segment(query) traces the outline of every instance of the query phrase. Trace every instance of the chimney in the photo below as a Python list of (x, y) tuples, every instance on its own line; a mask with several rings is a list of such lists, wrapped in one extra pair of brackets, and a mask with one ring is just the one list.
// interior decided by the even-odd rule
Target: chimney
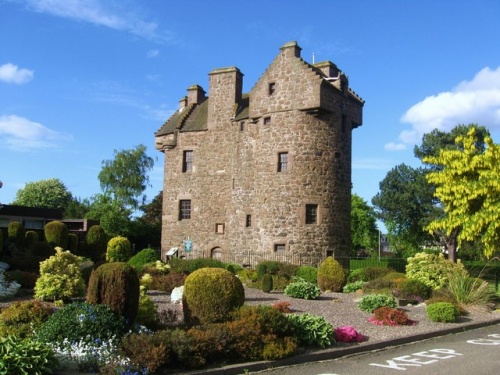
[(179, 111), (181, 112), (185, 109), (187, 105), (188, 99), (185, 95), (179, 102)]
[(201, 86), (197, 85), (192, 85), (187, 89), (188, 93), (188, 96), (187, 101), (188, 105), (201, 103), (205, 97), (205, 92)]
[(294, 41), (286, 43), (280, 49), (284, 55), (285, 54), (288, 57), (293, 57), (300, 58), (301, 56), (301, 52), (302, 48), (298, 46), (297, 42), (295, 41)]
[(209, 74), (209, 101), (210, 101), (208, 114), (209, 118), (209, 122), (219, 123), (228, 119), (234, 116), (235, 104), (241, 102), (243, 85), (243, 75), (239, 69), (235, 67), (229, 67), (212, 70)]

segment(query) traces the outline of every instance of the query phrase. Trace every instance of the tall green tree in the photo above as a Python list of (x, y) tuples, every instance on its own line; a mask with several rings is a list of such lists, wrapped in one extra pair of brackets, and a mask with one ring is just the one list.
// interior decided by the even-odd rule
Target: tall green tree
[(140, 204), (144, 204), (146, 198), (143, 194), (149, 184), (148, 172), (154, 167), (154, 160), (146, 154), (146, 146), (140, 145), (134, 149), (118, 151), (114, 150), (114, 159), (103, 161), (101, 170), (98, 176), (101, 188), (106, 195), (110, 195), (113, 199), (121, 204), (134, 210), (138, 208)]
[(441, 150), (438, 156), (429, 156), (425, 158), (425, 162), (439, 166), (438, 170), (428, 173), (427, 178), (430, 183), (436, 186), (435, 195), (442, 203), (445, 215), (441, 218), (433, 221), (427, 226), (428, 231), (442, 230), (448, 233), (456, 231), (459, 245), (463, 242), (479, 239), (484, 246), (484, 256), (491, 257), (500, 248), (500, 145), (494, 143), (489, 136), (484, 137), (485, 148), (477, 146), (482, 143), (476, 127), (471, 127), (466, 136), (458, 136), (456, 140), (458, 148)]
[(433, 195), (432, 191), (428, 189), (428, 185), (422, 168), (413, 168), (403, 163), (393, 168), (379, 184), (380, 191), (372, 199), (372, 203), (378, 216), (385, 224), (388, 231), (389, 239), (392, 247), (397, 247), (402, 256), (410, 256), (419, 251), (424, 244), (432, 238), (424, 229), (434, 211), (437, 200)]
[(352, 194), (351, 199), (351, 247), (353, 254), (351, 255), (356, 255), (360, 249), (372, 250), (376, 249), (378, 245), (378, 229), (376, 223), (376, 215), (374, 209), (364, 200), (358, 194)]
[(51, 178), (49, 179), (26, 183), (25, 187), (17, 191), (15, 199), (12, 203), (14, 205), (45, 208), (60, 209), (64, 210), (68, 206), (72, 200), (72, 195), (62, 181), (56, 178)]

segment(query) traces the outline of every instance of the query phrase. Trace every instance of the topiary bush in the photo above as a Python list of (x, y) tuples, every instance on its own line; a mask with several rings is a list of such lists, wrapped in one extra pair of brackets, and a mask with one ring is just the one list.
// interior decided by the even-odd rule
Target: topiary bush
[(8, 239), (10, 243), (14, 245), (17, 250), (21, 250), (24, 249), (25, 241), (25, 229), (21, 222), (17, 221), (11, 221), (8, 225), (7, 234), (8, 232)]
[(0, 316), (0, 335), (14, 334), (21, 338), (32, 336), (35, 331), (52, 315), (53, 309), (49, 304), (35, 300), (28, 301), (21, 301), (15, 302), (1, 311)]
[(305, 280), (298, 277), (292, 277), (293, 282), (287, 285), (284, 291), (285, 295), (297, 298), (311, 300), (317, 299), (321, 294), (321, 292), (318, 286)]
[(82, 341), (91, 345), (97, 339), (104, 341), (121, 338), (125, 333), (127, 328), (124, 319), (120, 316), (114, 313), (108, 306), (100, 304), (91, 304), (84, 302), (76, 302), (64, 306), (56, 311), (48, 320), (43, 323), (37, 332), (37, 336), (40, 341), (56, 345), (63, 345), (64, 342), (74, 343)]
[(26, 231), (25, 235), (25, 239), (26, 247), (33, 255), (32, 249), (33, 250), (34, 245), (39, 241), (39, 236), (38, 232), (29, 230), (31, 231)]
[(55, 248), (56, 254), (48, 259), (40, 263), (40, 277), (37, 279), (34, 290), (36, 298), (46, 301), (56, 301), (58, 300), (67, 301), (73, 298), (85, 296), (85, 284), (82, 276), (81, 267), (83, 260), (69, 251), (65, 251), (59, 247)]
[(58, 362), (52, 349), (43, 343), (31, 338), (23, 338), (12, 335), (0, 336), (0, 373), (3, 374), (37, 375), (50, 374), (57, 368)]
[(135, 270), (129, 264), (122, 262), (112, 262), (103, 264), (93, 271), (90, 277), (87, 293), (87, 302), (93, 304), (104, 304), (117, 314), (123, 316), (131, 325), (135, 320), (138, 313), (140, 293), (140, 284), (138, 276)]
[(346, 282), (346, 275), (344, 270), (339, 262), (332, 257), (327, 257), (320, 265), (318, 268), (317, 279), (317, 284), (321, 291), (327, 291), (338, 292), (342, 291), (342, 289)]
[(310, 346), (316, 346), (323, 348), (330, 346), (335, 342), (333, 326), (322, 317), (313, 315), (309, 313), (302, 314), (294, 314), (286, 315), (289, 321), (292, 325), (292, 330), (295, 336), (298, 340), (300, 344)]
[(77, 235), (73, 233), (69, 233), (68, 236), (68, 244), (67, 246), (68, 250), (75, 254), (77, 254), (79, 249), (79, 240)]
[(311, 283), (316, 284), (317, 284), (317, 276), (318, 270), (316, 267), (310, 266), (301, 266), (297, 269), (296, 274), (296, 276), (301, 278)]
[(130, 258), (127, 262), (130, 266), (131, 265), (139, 274), (147, 264), (155, 262), (160, 260), (159, 254), (156, 250), (149, 248), (145, 248)]
[(437, 302), (431, 304), (426, 307), (426, 311), (427, 315), (431, 321), (436, 322), (452, 323), (456, 321), (460, 315), (459, 308), (455, 305), (451, 303), (447, 302)]
[(99, 261), (104, 259), (107, 247), (108, 237), (103, 228), (99, 225), (92, 225), (88, 231), (86, 237), (86, 250), (89, 256), (95, 261)]
[(121, 236), (117, 236), (111, 239), (110, 239), (107, 245), (106, 256), (106, 261), (111, 262), (127, 262), (131, 256), (132, 246), (130, 242), (126, 237)]
[(262, 291), (266, 293), (270, 293), (273, 289), (273, 279), (272, 275), (269, 274), (265, 274), (262, 278), (261, 282), (262, 290)]
[(68, 228), (65, 224), (59, 221), (53, 221), (48, 223), (44, 227), (44, 235), (47, 242), (53, 247), (60, 247), (64, 249), (68, 249), (68, 232), (69, 234)]
[(434, 290), (438, 290), (447, 284), (450, 275), (459, 273), (463, 274), (467, 273), (462, 263), (456, 263), (448, 261), (442, 254), (437, 255), (425, 253), (417, 253), (415, 256), (408, 258), (408, 262), (406, 268), (406, 276), (410, 279), (418, 280), (432, 288)]
[(359, 309), (366, 312), (371, 313), (377, 308), (386, 306), (388, 307), (395, 308), (397, 307), (397, 303), (395, 298), (391, 296), (382, 294), (373, 294), (371, 295), (367, 295), (362, 298), (359, 303), (358, 306)]
[(230, 272), (221, 268), (202, 268), (195, 271), (187, 277), (184, 284), (183, 297), (182, 301), (185, 321), (188, 325), (204, 324), (208, 323), (221, 322), (228, 319), (230, 312), (238, 308), (244, 304), (245, 295), (243, 286), (240, 280)]

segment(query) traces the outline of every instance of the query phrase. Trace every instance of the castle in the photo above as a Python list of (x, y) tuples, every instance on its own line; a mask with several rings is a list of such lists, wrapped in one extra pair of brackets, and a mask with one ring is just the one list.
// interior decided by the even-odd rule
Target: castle
[(262, 260), (273, 259), (315, 265), (327, 256), (347, 257), (350, 249), (351, 164), (352, 130), (361, 125), (364, 101), (349, 88), (347, 76), (330, 61), (310, 64), (301, 58), (301, 49), (295, 41), (285, 44), (249, 93), (242, 93), (243, 75), (237, 67), (215, 69), (209, 73), (208, 98), (201, 85), (190, 86), (178, 109), (155, 133), (155, 148), (164, 153), (164, 172), (162, 226), (162, 255), (213, 258), (245, 265), (254, 265)]

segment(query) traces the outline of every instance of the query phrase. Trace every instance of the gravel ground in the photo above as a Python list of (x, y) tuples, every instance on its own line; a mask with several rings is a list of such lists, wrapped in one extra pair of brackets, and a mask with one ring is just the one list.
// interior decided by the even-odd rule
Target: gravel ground
[[(460, 317), (456, 323), (434, 323), (427, 318), (424, 304), (404, 306), (400, 307), (408, 313), (410, 319), (417, 322), (415, 325), (399, 326), (393, 327), (376, 325), (367, 321), (372, 315), (358, 310), (357, 303), (361, 297), (353, 293), (346, 294), (342, 293), (324, 293), (316, 300), (305, 300), (288, 297), (281, 292), (272, 292), (268, 294), (256, 289), (245, 287), (245, 304), (254, 305), (271, 305), (281, 301), (286, 301), (290, 303), (290, 307), (293, 313), (309, 313), (322, 316), (336, 328), (341, 326), (348, 325), (355, 327), (357, 331), (366, 337), (366, 342), (372, 343), (400, 338), (424, 333), (435, 332), (445, 329), (492, 321), (500, 320), (500, 311), (486, 312), (473, 311), (469, 315)], [(149, 293), (153, 301), (159, 305), (160, 309), (169, 309), (180, 310), (179, 306), (170, 303), (170, 296), (166, 293), (154, 291)]]

